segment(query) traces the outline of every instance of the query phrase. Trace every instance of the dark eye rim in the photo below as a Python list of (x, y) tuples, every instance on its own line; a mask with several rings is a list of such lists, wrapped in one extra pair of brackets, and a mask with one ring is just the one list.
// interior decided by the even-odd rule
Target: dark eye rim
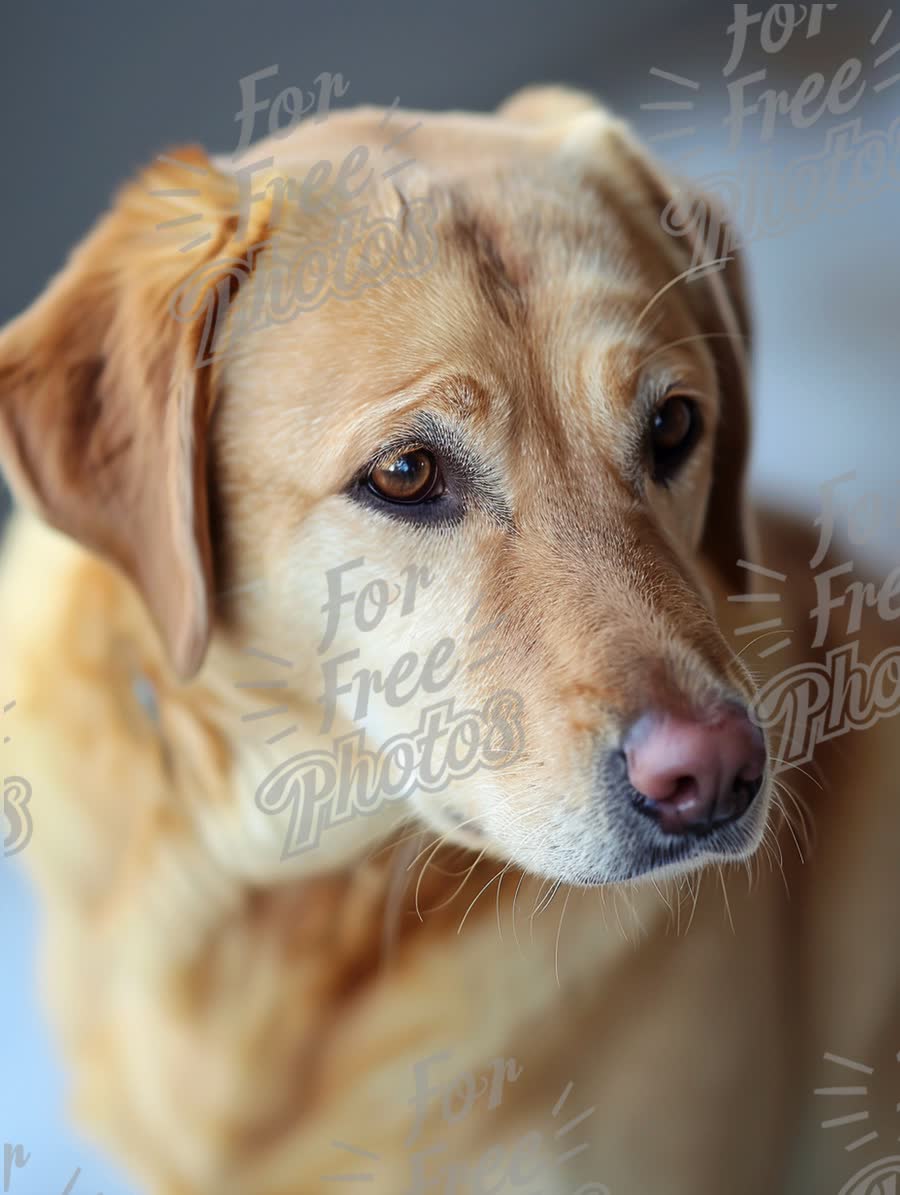
[[(404, 507), (420, 506), (438, 500), (446, 490), (446, 482), (439, 455), (425, 444), (411, 444), (381, 455), (366, 468), (365, 475), (365, 484), (370, 494), (376, 499), (389, 505)], [(387, 494), (377, 486), (373, 480), (374, 473), (387, 464), (405, 456), (410, 456), (418, 453), (423, 453), (430, 457), (433, 465), (433, 474), (427, 490), (410, 498), (397, 497)]]
[[(465, 516), (468, 504), (465, 498), (465, 476), (456, 465), (453, 459), (431, 443), (416, 436), (402, 440), (398, 438), (391, 443), (382, 447), (355, 475), (346, 487), (345, 493), (355, 503), (380, 517), (390, 519), (407, 526), (431, 526), (437, 529), (445, 529), (459, 524)], [(397, 500), (385, 495), (370, 483), (371, 474), (380, 465), (405, 453), (419, 450), (432, 454), (436, 464), (436, 477), (426, 496), (409, 500)]]
[[(658, 485), (666, 486), (673, 481), (693, 451), (700, 439), (704, 430), (702, 410), (698, 400), (692, 393), (673, 387), (653, 407), (647, 434), (647, 447), (652, 479)], [(659, 448), (654, 442), (654, 427), (655, 421), (666, 404), (676, 400), (683, 402), (688, 409), (690, 420), (687, 433), (679, 443), (671, 448)]]

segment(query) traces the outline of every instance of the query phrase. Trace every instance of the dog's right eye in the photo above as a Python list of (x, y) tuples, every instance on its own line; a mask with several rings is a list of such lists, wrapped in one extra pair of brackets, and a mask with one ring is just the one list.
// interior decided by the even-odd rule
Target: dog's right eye
[(679, 394), (672, 394), (654, 412), (650, 428), (650, 450), (653, 479), (658, 483), (665, 485), (673, 478), (697, 442), (702, 429), (701, 419), (697, 403), (692, 398)]
[(402, 504), (420, 503), (439, 497), (443, 490), (443, 481), (437, 459), (432, 452), (424, 448), (417, 448), (404, 451), (374, 465), (368, 473), (367, 484), (371, 492), (386, 501)]

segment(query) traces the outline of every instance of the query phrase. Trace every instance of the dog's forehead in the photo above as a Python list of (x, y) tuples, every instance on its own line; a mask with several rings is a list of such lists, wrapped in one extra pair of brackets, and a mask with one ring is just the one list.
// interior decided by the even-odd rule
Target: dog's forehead
[[(530, 285), (544, 293), (571, 294), (577, 275), (604, 269), (629, 284), (661, 258), (647, 227), (659, 219), (644, 175), (635, 171), (618, 122), (600, 107), (547, 124), (524, 123), (493, 114), (442, 113), (363, 107), (330, 113), (322, 120), (311, 119), (256, 143), (226, 166), (229, 171), (253, 169), (271, 160), (271, 173), (309, 185), (332, 204), (343, 186), (356, 194), (350, 205), (363, 205), (372, 216), (399, 216), (398, 202), (436, 197), (444, 210), (440, 228), (441, 250), (460, 251), (478, 265), (484, 281), (500, 284), (482, 290), (486, 298)], [(281, 208), (278, 222), (312, 236), (319, 221), (304, 214), (309, 205), (301, 202), (299, 211), (289, 203)]]
[[(590, 197), (566, 188), (534, 188), (520, 175), (512, 180), (496, 174), (476, 185), (435, 187), (426, 194), (432, 214), (433, 257), (420, 272), (389, 274), (346, 298), (333, 294), (317, 307), (261, 329), (267, 355), (302, 360), (308, 350), (315, 354), (319, 379), (332, 388), (338, 376), (367, 377), (370, 386), (352, 388), (355, 399), (397, 393), (432, 371), (479, 374), (512, 395), (541, 386), (570, 396), (582, 388), (582, 374), (599, 384), (595, 395), (625, 400), (637, 365), (670, 335), (667, 319), (640, 320), (641, 312), (666, 276), (646, 271), (631, 247), (625, 230), (597, 209)], [(402, 220), (402, 203), (395, 198), (392, 208), (373, 206), (369, 218)], [(265, 285), (265, 267), (255, 285)]]
[[(434, 260), (416, 277), (394, 276), (343, 301), (333, 296), (316, 309), (261, 331), (268, 367), (291, 382), (284, 392), (296, 403), (298, 378), (322, 428), (336, 420), (356, 430), (373, 421), (388, 431), (391, 419), (419, 405), (444, 407), (454, 419), (481, 426), (495, 442), (506, 428), (555, 452), (612, 445), (623, 436), (622, 422), (640, 389), (642, 364), (664, 345), (693, 332), (678, 298), (666, 293), (645, 319), (648, 306), (674, 273), (650, 227), (657, 216), (635, 202), (635, 177), (611, 171), (614, 150), (606, 138), (586, 138), (583, 120), (577, 137), (534, 133), (496, 118), (397, 113), (397, 127), (412, 127), (421, 116), (431, 169), (416, 173), (405, 197), (389, 183), (376, 183), (366, 195), (372, 218), (401, 219), (404, 202), (426, 199), (433, 207)], [(336, 164), (344, 150), (386, 139), (383, 111), (355, 110), (299, 129), (280, 141), (279, 171), (301, 173), (317, 158)]]
[(408, 160), (441, 174), (463, 173), (482, 161), (510, 162), (550, 152), (561, 143), (561, 129), (515, 123), (489, 114), (431, 112), (367, 106), (329, 113), (323, 120), (309, 119), (254, 143), (230, 163), (238, 168), (271, 156), (277, 170), (292, 174), (314, 161), (328, 161), (335, 169), (358, 147), (366, 148), (371, 165), (383, 173)]

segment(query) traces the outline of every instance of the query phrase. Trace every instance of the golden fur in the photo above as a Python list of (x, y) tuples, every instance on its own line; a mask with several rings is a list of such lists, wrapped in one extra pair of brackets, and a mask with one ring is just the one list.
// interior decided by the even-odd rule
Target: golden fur
[[(0, 586), (5, 646), (0, 691), (16, 697), (16, 767), (33, 785), (34, 840), (25, 853), (46, 905), (45, 991), (72, 1066), (74, 1109), (155, 1195), (305, 1195), (343, 1188), (325, 1176), (370, 1171), (369, 1192), (411, 1191), (411, 1154), (432, 1144), (467, 1175), (428, 1190), (513, 1192), (699, 1195), (837, 1192), (854, 1162), (819, 1125), (824, 1052), (869, 1062), (872, 1123), (890, 1141), (890, 1066), (900, 1045), (896, 940), (897, 734), (890, 720), (822, 746), (804, 772), (789, 772), (790, 800), (768, 782), (742, 851), (631, 875), (608, 804), (597, 804), (594, 759), (646, 705), (662, 700), (690, 708), (730, 693), (749, 701), (761, 680), (733, 651), (740, 558), (790, 573), (796, 659), (825, 658), (808, 646), (811, 544), (784, 520), (770, 520), (761, 553), (746, 503), (748, 314), (737, 263), (673, 285), (694, 249), (662, 232), (660, 214), (674, 192), (622, 125), (582, 94), (531, 88), (491, 116), (402, 114), (423, 121), (401, 189), (372, 182), (373, 209), (398, 221), (417, 193), (434, 205), (437, 256), (430, 268), (233, 338), (237, 351), (195, 368), (200, 324), (173, 319), (170, 298), (200, 268), (215, 289), (220, 262), (309, 233), (267, 192), (241, 228), (228, 165), (185, 150), (132, 182), (40, 300), (0, 335), (0, 450), (21, 498), (58, 530), (19, 514), (9, 534)], [(510, 764), (453, 786), (451, 797), (423, 794), (328, 828), (315, 850), (282, 859), (287, 817), (259, 810), (254, 795), (279, 756), (248, 717), (271, 706), (261, 651), (290, 660), (289, 686), (277, 695), (299, 727), (289, 750), (313, 749), (353, 729), (353, 699), (341, 700), (330, 734), (319, 729), (325, 572), (358, 556), (354, 587), (425, 565), (437, 579), (372, 633), (343, 618), (329, 651), (359, 651), (354, 667), (387, 670), (401, 654), (452, 637), (460, 664), (452, 692), (460, 707), (480, 708), (492, 693), (521, 694), (522, 753)], [(408, 527), (348, 499), (347, 484), (375, 451), (424, 411), (456, 430), (497, 483), (456, 528)], [(701, 403), (707, 434), (671, 489), (636, 485), (628, 456), (639, 432), (638, 391), (650, 372), (686, 387)], [(382, 112), (361, 108), (252, 147), (249, 158), (275, 157), (269, 179), (302, 178), (314, 163), (383, 142)], [(431, 1103), (428, 1122), (411, 1144), (415, 1064), (446, 1050), (441, 1077), (507, 1075), (500, 1100), (453, 1118)], [(217, 316), (237, 322), (271, 279), (273, 249), (218, 292)], [(374, 744), (414, 727), (429, 698), (423, 690), (397, 708), (381, 700), (367, 729)], [(524, 1186), (509, 1151), (531, 1129), (545, 1162), (584, 1140), (588, 1148)], [(200, 205), (212, 236), (199, 247), (155, 228)], [(207, 170), (193, 200), (153, 194), (186, 186), (178, 161)], [(863, 660), (891, 640), (872, 614), (860, 639)], [(468, 633), (473, 608), (490, 631), (490, 660)], [(153, 686), (155, 716), (138, 701), (135, 683)], [(559, 1120), (593, 1112), (558, 1141)]]

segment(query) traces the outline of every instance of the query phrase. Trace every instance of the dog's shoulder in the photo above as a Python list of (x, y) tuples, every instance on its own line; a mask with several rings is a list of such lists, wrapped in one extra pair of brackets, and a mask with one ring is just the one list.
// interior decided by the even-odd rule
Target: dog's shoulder
[(23, 776), (32, 790), (33, 839), (23, 857), (30, 867), (61, 879), (68, 892), (109, 880), (109, 856), (130, 822), (157, 799), (159, 773), (157, 745), (132, 680), (137, 651), (150, 660), (159, 656), (158, 638), (129, 583), (112, 567), (29, 515), (19, 513), (8, 526), (0, 554), (0, 619), (5, 646), (0, 664), (0, 701), (10, 709), (3, 760), (4, 773)]
[(17, 705), (32, 708), (42, 701), (58, 704), (60, 693), (67, 685), (86, 681), (94, 669), (96, 680), (106, 681), (117, 652), (127, 638), (151, 651), (155, 635), (131, 585), (110, 565), (28, 514), (18, 513), (10, 521), (0, 551), (0, 621), (4, 630), (5, 649), (0, 674), (4, 690), (12, 689)]

